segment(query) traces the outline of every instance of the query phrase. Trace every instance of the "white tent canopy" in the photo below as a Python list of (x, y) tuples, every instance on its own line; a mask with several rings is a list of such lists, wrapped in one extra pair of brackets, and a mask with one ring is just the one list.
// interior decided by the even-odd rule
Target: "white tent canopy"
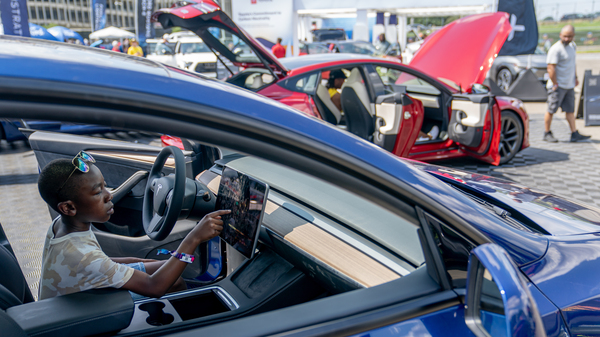
[(134, 38), (135, 34), (125, 30), (112, 26), (93, 32), (88, 36), (92, 39), (119, 39)]

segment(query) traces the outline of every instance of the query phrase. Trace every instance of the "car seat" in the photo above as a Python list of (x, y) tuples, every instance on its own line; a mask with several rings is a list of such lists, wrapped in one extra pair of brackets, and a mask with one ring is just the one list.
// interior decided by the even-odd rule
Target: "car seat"
[(348, 78), (342, 86), (341, 91), (341, 103), (346, 119), (347, 130), (356, 135), (367, 140), (371, 140), (375, 129), (375, 122), (374, 117), (370, 110), (370, 102), (366, 87), (363, 82), (362, 77), (358, 68), (354, 68)]
[[(9, 242), (5, 241), (0, 244), (0, 335), (5, 336), (81, 336), (93, 334), (113, 334), (127, 327), (130, 323), (134, 313), (134, 303), (129, 292), (123, 289), (95, 289), (51, 298), (35, 302), (17, 260), (11, 251)], [(0, 224), (0, 237), (5, 236)]]
[(329, 93), (327, 88), (324, 85), (320, 84), (317, 87), (315, 100), (318, 109), (322, 114), (323, 119), (328, 122), (335, 125), (339, 124), (341, 117), (341, 113), (332, 101)]
[(0, 266), (2, 266), (0, 274), (0, 309), (6, 310), (7, 309), (14, 306), (35, 301), (28, 286), (25, 278), (16, 258), (7, 248), (0, 244)]

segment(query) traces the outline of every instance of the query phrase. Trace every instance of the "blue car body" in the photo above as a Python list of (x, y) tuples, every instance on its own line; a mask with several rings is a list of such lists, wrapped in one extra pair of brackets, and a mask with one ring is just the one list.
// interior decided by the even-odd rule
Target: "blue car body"
[[(168, 106), (169, 99), (187, 102), (202, 107), (211, 118), (228, 120), (234, 127), (238, 123), (249, 123), (255, 126), (255, 135), (271, 132), (270, 136), (288, 139), (297, 134), (300, 140), (326, 146), (327, 151), (335, 151), (354, 170), (362, 172), (375, 183), (385, 186), (388, 178), (401, 182), (388, 188), (399, 195), (410, 195), (415, 201), (426, 203), (432, 208), (442, 209), (449, 217), (459, 219), (472, 228), (474, 237), (481, 236), (505, 250), (519, 270), (526, 289), (535, 302), (547, 336), (585, 335), (600, 335), (600, 288), (597, 283), (600, 278), (600, 219), (593, 221), (599, 210), (554, 196), (554, 203), (562, 203), (563, 209), (539, 200), (541, 192), (536, 192), (513, 204), (507, 199), (511, 189), (517, 190), (526, 188), (492, 178), (401, 159), (376, 146), (337, 129), (328, 124), (306, 116), (286, 106), (244, 90), (207, 78), (140, 58), (79, 46), (6, 37), (0, 39), (0, 95), (9, 95), (34, 84), (41, 101), (52, 100), (47, 92), (53, 90), (68, 90), (75, 96), (86, 93), (86, 88), (101, 88), (104, 94), (115, 94), (115, 101), (129, 104), (142, 94), (157, 95)], [(356, 335), (361, 336), (395, 336), (416, 332), (423, 335), (462, 336), (472, 334), (464, 323), (464, 304), (453, 307)], [(119, 120), (107, 120), (100, 116), (80, 118), (71, 111), (67, 118), (74, 122), (94, 122), (112, 127), (120, 127)], [(204, 328), (203, 333), (218, 332), (218, 326)], [(174, 111), (172, 116), (161, 117), (186, 119)], [(497, 281), (501, 283), (503, 269), (499, 269)], [(497, 262), (489, 254), (487, 263)], [(520, 317), (533, 326), (536, 322)], [(10, 88), (2, 83), (12, 82)], [(61, 89), (52, 88), (60, 83)], [(508, 282), (518, 282), (514, 277)], [(509, 192), (502, 194), (500, 188)], [(515, 334), (528, 335), (522, 331)], [(25, 113), (24, 118), (32, 117)]]

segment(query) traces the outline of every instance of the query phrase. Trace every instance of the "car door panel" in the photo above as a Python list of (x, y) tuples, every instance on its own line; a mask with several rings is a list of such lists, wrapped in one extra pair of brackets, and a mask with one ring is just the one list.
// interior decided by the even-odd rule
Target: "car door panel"
[(423, 103), (419, 100), (413, 99), (411, 104), (402, 106), (402, 112), (400, 117), (401, 123), (392, 152), (398, 156), (403, 157), (407, 157), (415, 142), (418, 136), (422, 126), (424, 115)]
[(477, 94), (461, 95), (455, 94), (452, 101), (450, 122), (448, 129), (449, 138), (459, 144), (460, 149), (470, 156), (497, 166), (500, 160), (500, 156), (498, 149), (500, 138), (500, 111), (495, 101), (491, 95), (485, 94)]

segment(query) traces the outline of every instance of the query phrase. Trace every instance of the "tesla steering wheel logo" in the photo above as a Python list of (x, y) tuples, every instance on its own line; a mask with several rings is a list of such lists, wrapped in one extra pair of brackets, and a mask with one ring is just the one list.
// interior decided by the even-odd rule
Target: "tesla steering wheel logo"
[(157, 189), (155, 193), (156, 194), (158, 194), (161, 188), (163, 187), (162, 184), (159, 183), (157, 187)]

